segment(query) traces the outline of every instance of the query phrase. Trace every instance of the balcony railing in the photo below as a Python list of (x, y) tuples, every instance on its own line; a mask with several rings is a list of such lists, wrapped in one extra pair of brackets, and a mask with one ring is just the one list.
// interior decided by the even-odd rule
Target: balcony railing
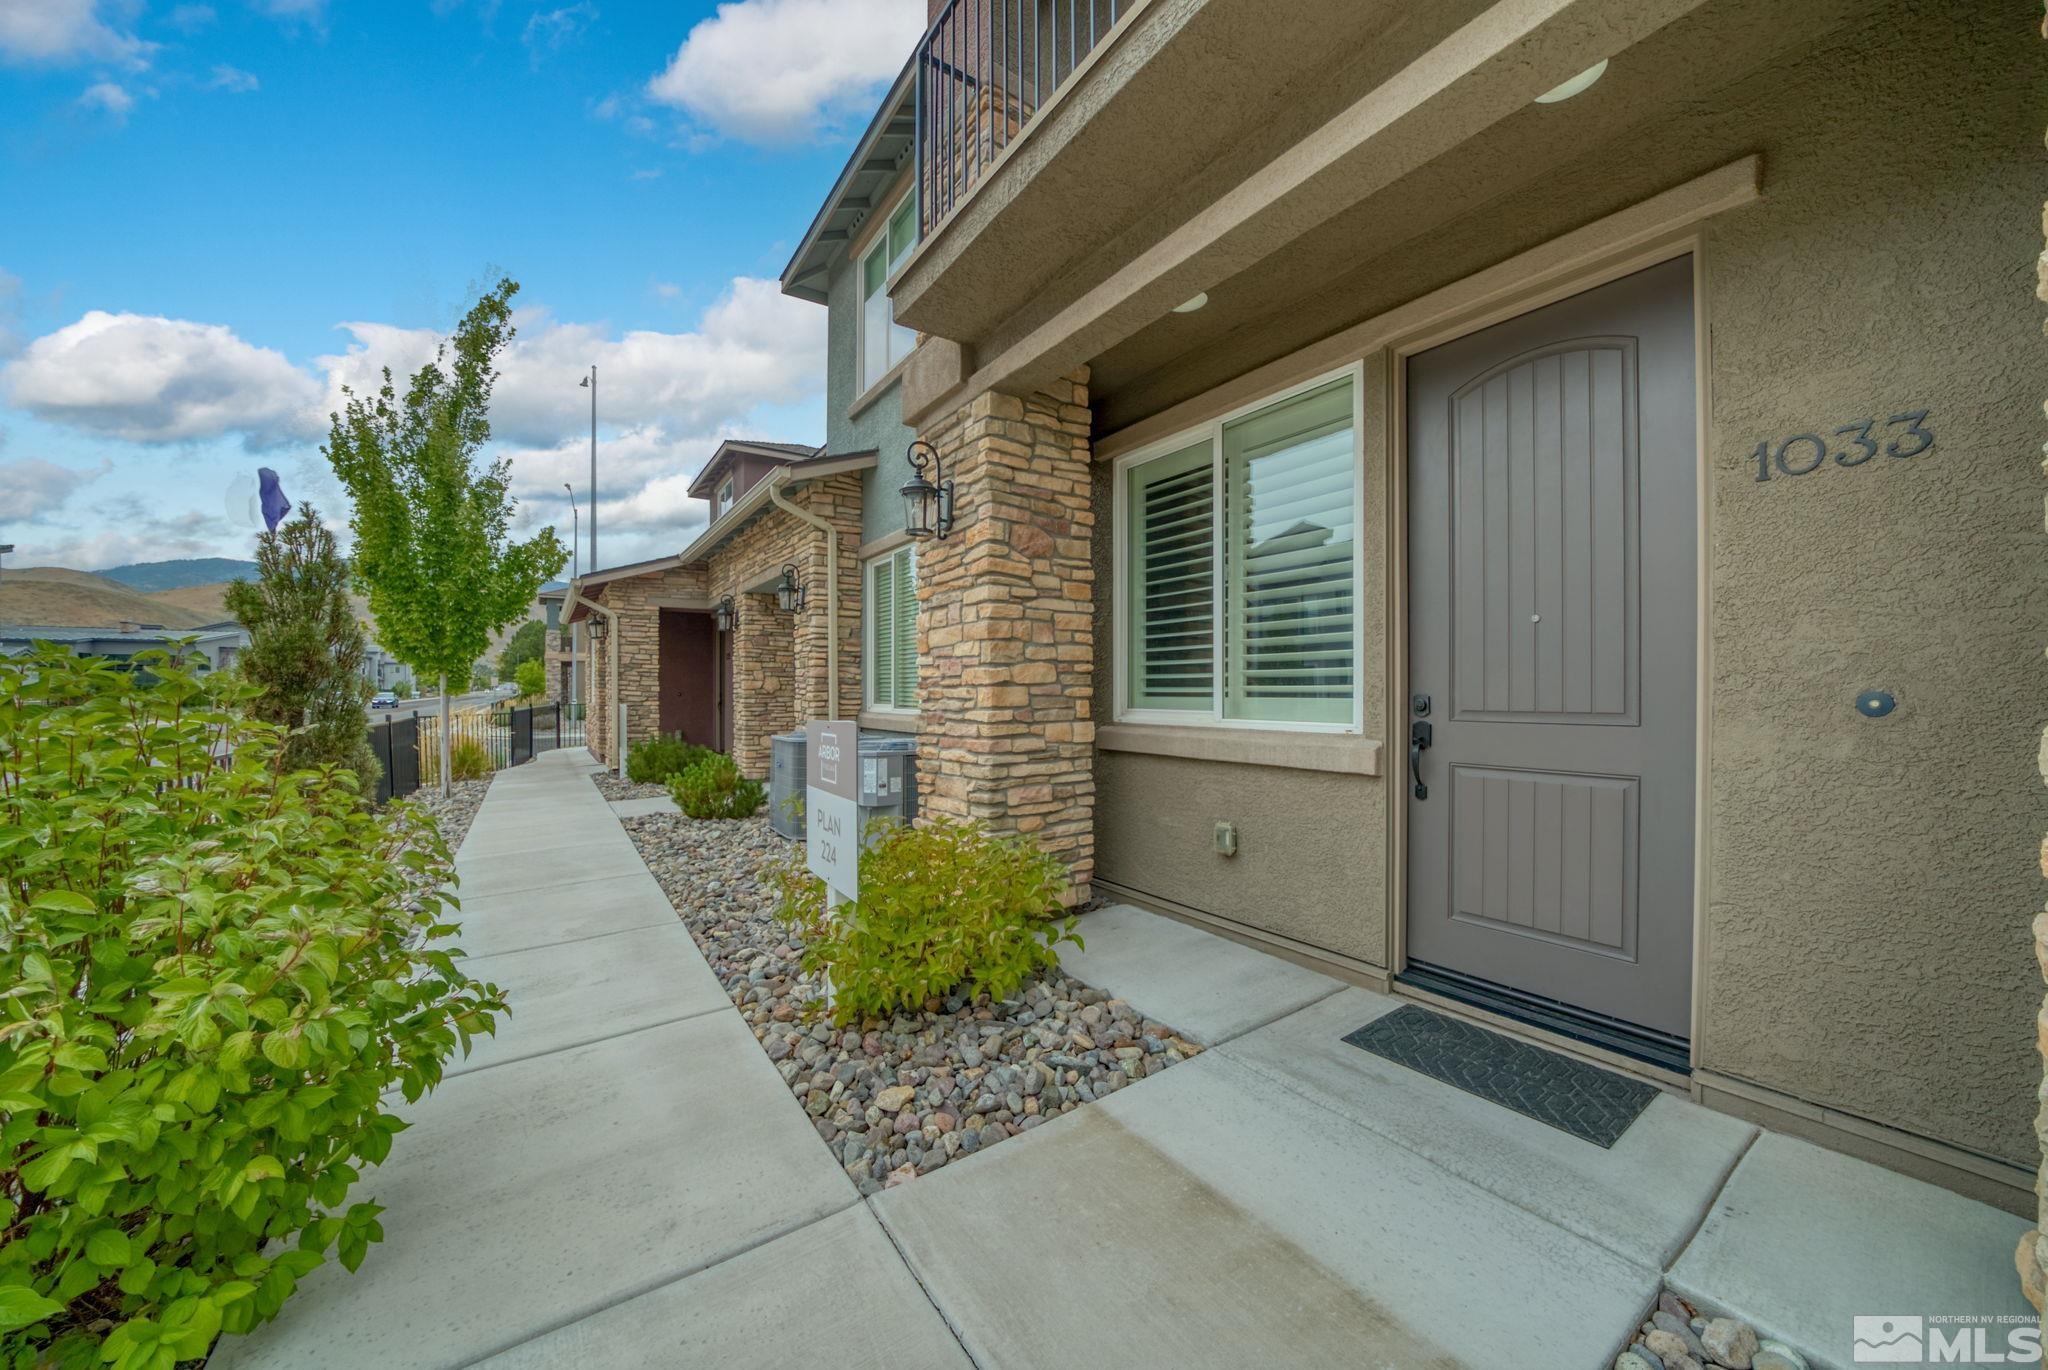
[(922, 41), (917, 56), (916, 152), (920, 178), (920, 228), (925, 233), (945, 218), (1115, 24), (1133, 0), (948, 0)]

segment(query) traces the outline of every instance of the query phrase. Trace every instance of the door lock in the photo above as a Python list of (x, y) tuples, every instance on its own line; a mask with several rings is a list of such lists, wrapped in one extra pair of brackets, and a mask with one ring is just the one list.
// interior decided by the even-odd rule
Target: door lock
[(1428, 788), (1421, 776), (1421, 754), (1433, 745), (1433, 724), (1423, 720), (1417, 720), (1411, 723), (1409, 757), (1414, 798), (1425, 801), (1428, 797)]

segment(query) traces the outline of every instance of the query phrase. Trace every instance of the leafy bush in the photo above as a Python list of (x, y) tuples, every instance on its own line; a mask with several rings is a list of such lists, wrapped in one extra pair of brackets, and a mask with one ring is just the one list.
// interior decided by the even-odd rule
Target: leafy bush
[(1075, 917), (1054, 917), (1067, 882), (1064, 864), (1025, 838), (995, 838), (978, 824), (937, 823), (916, 827), (879, 820), (868, 828), (861, 860), (859, 900), (828, 911), (823, 884), (794, 857), (772, 873), (781, 897), (779, 917), (798, 924), (806, 941), (803, 969), (830, 972), (836, 1020), (842, 1023), (914, 1010), (969, 983), (997, 1000), (1013, 995), (1034, 974), (1057, 965), (1056, 946), (1067, 939), (1080, 946)]
[(522, 697), (532, 698), (543, 695), (547, 687), (545, 668), (539, 660), (528, 660), (520, 663), (515, 669), (513, 678)]
[(699, 819), (736, 819), (750, 817), (760, 808), (765, 796), (765, 788), (759, 781), (743, 777), (734, 761), (724, 754), (697, 749), (703, 753), (669, 781), (670, 796), (686, 816)]
[(352, 1270), (382, 1235), (375, 1202), (348, 1202), (364, 1165), (383, 1161), (403, 1123), (384, 1106), (387, 1089), (412, 1102), (439, 1083), (444, 1061), (504, 1009), (498, 989), (466, 977), (440, 943), (456, 929), (440, 920), (452, 865), (431, 820), (409, 806), (369, 814), (348, 771), (286, 772), (277, 765), (280, 730), (241, 715), (259, 690), (229, 672), (201, 678), (147, 653), (152, 680), (47, 651), (0, 667), (0, 1030), (0, 1364), (157, 1370), (205, 1355), (218, 1331), (243, 1332), (275, 1315), (297, 1282), (334, 1252)]
[(453, 779), (459, 782), (489, 778), (495, 770), (490, 752), (480, 741), (469, 738), (455, 738), (451, 744), (450, 762)]
[(715, 754), (708, 748), (688, 743), (679, 733), (645, 739), (630, 746), (627, 755), (627, 774), (630, 781), (637, 783), (665, 784), (698, 761)]

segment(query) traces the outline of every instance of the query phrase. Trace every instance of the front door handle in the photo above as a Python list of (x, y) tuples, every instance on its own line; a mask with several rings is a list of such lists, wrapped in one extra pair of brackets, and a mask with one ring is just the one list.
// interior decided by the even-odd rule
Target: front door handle
[(1409, 757), (1414, 798), (1425, 801), (1428, 797), (1428, 787), (1422, 778), (1420, 769), (1422, 753), (1433, 745), (1433, 724), (1427, 721), (1418, 720), (1411, 723)]

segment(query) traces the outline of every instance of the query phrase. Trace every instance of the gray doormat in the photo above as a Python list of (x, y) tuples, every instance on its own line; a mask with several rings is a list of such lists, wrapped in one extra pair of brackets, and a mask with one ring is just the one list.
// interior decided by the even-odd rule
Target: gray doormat
[(1654, 1086), (1409, 1003), (1344, 1036), (1343, 1041), (1604, 1148), (1611, 1148), (1660, 1091)]

